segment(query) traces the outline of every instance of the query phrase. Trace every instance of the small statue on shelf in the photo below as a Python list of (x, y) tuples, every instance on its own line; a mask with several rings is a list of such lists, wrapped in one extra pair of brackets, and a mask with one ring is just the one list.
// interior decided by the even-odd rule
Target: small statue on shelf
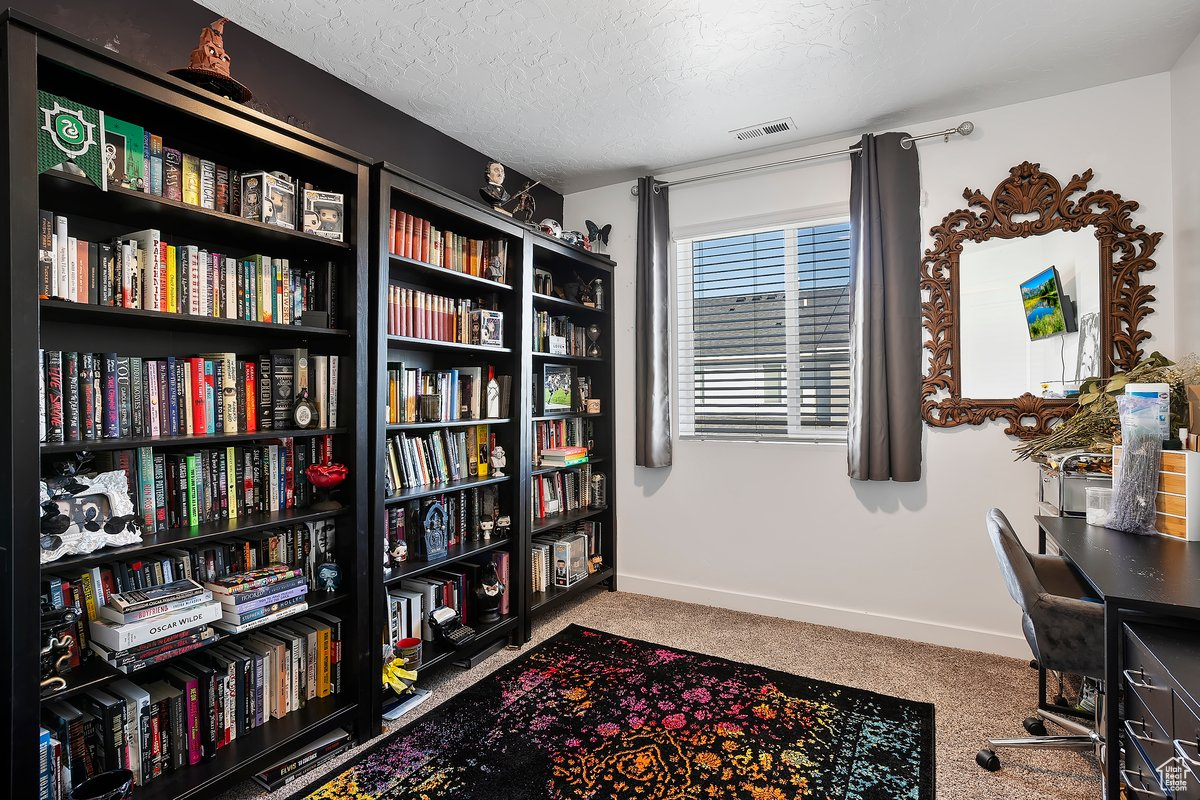
[(511, 199), (511, 195), (504, 189), (505, 171), (503, 164), (497, 161), (489, 161), (485, 169), (487, 184), (479, 190), (482, 200), (491, 205), (495, 211), (511, 216), (511, 213), (501, 207)]
[(500, 619), (499, 606), (506, 587), (500, 580), (494, 562), (489, 561), (484, 564), (480, 577), (480, 583), (475, 590), (477, 605), (478, 621), (482, 623), (496, 622)]
[(506, 465), (506, 455), (503, 447), (497, 444), (492, 450), (490, 460), (494, 476), (499, 477), (505, 476), (503, 469)]
[(221, 18), (202, 29), (197, 47), (193, 50), (187, 67), (170, 70), (171, 74), (239, 103), (244, 103), (251, 99), (252, 93), (249, 89), (231, 77), (229, 56), (224, 47), (223, 40), (223, 30), (228, 19)]

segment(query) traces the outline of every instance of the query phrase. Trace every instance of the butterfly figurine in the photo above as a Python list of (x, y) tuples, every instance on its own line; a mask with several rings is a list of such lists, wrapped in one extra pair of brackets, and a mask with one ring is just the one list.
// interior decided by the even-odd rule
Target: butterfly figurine
[(600, 242), (607, 246), (609, 242), (609, 238), (612, 227), (611, 223), (600, 227), (590, 220), (584, 220), (588, 231), (588, 239), (592, 242)]

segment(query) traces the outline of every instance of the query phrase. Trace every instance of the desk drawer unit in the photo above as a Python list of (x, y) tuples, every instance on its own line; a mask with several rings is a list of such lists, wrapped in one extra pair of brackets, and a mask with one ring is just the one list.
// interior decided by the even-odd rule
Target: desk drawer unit
[(1195, 702), (1200, 690), (1200, 630), (1144, 624), (1126, 624), (1124, 628), (1123, 655), (1124, 724), (1122, 733), (1124, 762), (1122, 776), (1128, 797), (1171, 797), (1175, 800), (1200, 800), (1200, 751), (1196, 748), (1200, 735), (1200, 706)]

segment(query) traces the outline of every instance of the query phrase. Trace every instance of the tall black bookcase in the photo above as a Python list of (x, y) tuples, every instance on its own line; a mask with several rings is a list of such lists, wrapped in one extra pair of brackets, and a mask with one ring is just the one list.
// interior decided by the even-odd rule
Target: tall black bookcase
[[(136, 791), (135, 798), (207, 797), (339, 725), (361, 738), (377, 726), (378, 710), (369, 692), (379, 681), (368, 617), (372, 555), (366, 548), (371, 447), (367, 437), (367, 336), (361, 321), (367, 317), (368, 170), (362, 157), (326, 141), (163, 74), (151, 73), (114, 54), (11, 11), (2, 16), (4, 146), (2, 214), (9, 275), (1, 284), (5, 311), (0, 343), (11, 356), (0, 374), (0, 402), (5, 426), (0, 463), (0, 583), (4, 596), (0, 618), (0, 645), (6, 661), (0, 680), (10, 700), (0, 712), (9, 742), (1, 765), (10, 798), (38, 796), (39, 662), (39, 593), (43, 575), (65, 575), (107, 562), (264, 531), (288, 523), (337, 517), (336, 557), (346, 575), (339, 592), (310, 594), (309, 606), (343, 618), (343, 691), (247, 732), (202, 763), (164, 775)], [(142, 543), (63, 558), (39, 569), (38, 478), (49, 461), (79, 451), (152, 446), (156, 451), (270, 439), (287, 435), (331, 434), (335, 459), (350, 468), (339, 511), (290, 510), (144, 535)], [(340, 357), (338, 428), (321, 431), (275, 431), (184, 438), (130, 439), (54, 445), (39, 443), (38, 349), (115, 352), (146, 357), (214, 352), (263, 355), (273, 348), (299, 348)], [(38, 209), (50, 209), (97, 238), (145, 228), (159, 228), (168, 242), (206, 246), (230, 254), (270, 253), (279, 257), (333, 264), (337, 289), (338, 328), (272, 324), (38, 300)], [(278, 169), (345, 196), (345, 242), (340, 243), (130, 190), (101, 190), (85, 180), (62, 173), (37, 174), (38, 89), (71, 98), (163, 135), (177, 148), (245, 170)], [(122, 675), (94, 658), (68, 677), (67, 687), (41, 700), (68, 698)]]
[[(386, 590), (404, 578), (448, 568), (477, 554), (502, 549), (510, 553), (509, 612), (500, 622), (477, 627), (481, 636), (466, 649), (425, 651), (421, 668), (424, 673), (469, 656), (503, 640), (519, 645), (530, 641), (532, 620), (540, 613), (600, 583), (615, 591), (615, 500), (611, 471), (614, 437), (610, 410), (614, 384), (611, 316), (614, 262), (605, 256), (586, 252), (534, 231), (473, 201), (437, 186), (391, 164), (380, 163), (372, 171), (373, 220), (371, 293), (372, 319), (370, 439), (373, 461), (370, 550), (380, 562), (374, 573), (373, 627), (381, 638), (387, 626)], [(397, 504), (497, 482), (503, 509), (513, 520), (510, 535), (452, 547), (447, 557), (430, 562), (413, 559), (382, 568), (387, 510)], [(465, 420), (461, 423), (385, 423), (389, 366), (398, 364), (435, 370), (465, 365), (495, 365), (497, 373), (512, 376), (507, 415), (500, 419)], [(413, 434), (487, 423), (507, 452), (506, 476), (435, 484), (390, 494), (385, 489), (383, 473), (387, 438), (403, 432)], [(588, 419), (593, 424), (598, 468), (609, 474), (607, 508), (582, 510), (535, 520), (532, 495), (534, 476), (554, 471), (532, 465), (534, 423), (564, 417)], [(503, 347), (492, 348), (388, 335), (388, 284), (460, 299), (494, 297), (505, 318)], [(507, 241), (507, 266), (504, 284), (391, 253), (391, 212), (412, 214), (437, 228), (470, 238)], [(604, 567), (570, 588), (533, 593), (531, 583), (531, 548), (533, 536), (585, 519), (602, 522)], [(570, 363), (592, 379), (595, 396), (602, 398), (602, 413), (543, 415), (534, 387), (543, 361)], [(601, 326), (600, 358), (553, 357), (534, 352), (534, 315), (539, 309)], [(572, 300), (538, 294), (534, 285), (534, 267), (553, 273), (564, 283), (576, 276), (602, 280), (607, 300), (603, 310), (592, 309)]]

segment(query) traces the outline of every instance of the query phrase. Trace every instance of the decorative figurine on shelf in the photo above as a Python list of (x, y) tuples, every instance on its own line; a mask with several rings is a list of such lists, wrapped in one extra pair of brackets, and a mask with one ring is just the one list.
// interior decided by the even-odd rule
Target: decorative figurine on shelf
[(478, 621), (482, 623), (496, 622), (500, 619), (499, 606), (506, 587), (500, 580), (494, 562), (489, 560), (483, 566), (480, 576), (480, 583), (475, 590), (477, 606)]
[(328, 545), (328, 528), (322, 527), (319, 533), (318, 539), (316, 560), (317, 564), (316, 574), (317, 580), (323, 590), (327, 592), (334, 592), (340, 587), (342, 580), (342, 570), (336, 562)]
[(344, 464), (331, 464), (325, 465), (315, 464), (308, 467), (305, 471), (305, 477), (318, 491), (320, 499), (310, 507), (316, 511), (330, 511), (340, 509), (343, 505), (332, 497), (333, 491), (346, 479), (348, 471)]
[(602, 253), (607, 253), (610, 233), (612, 228), (612, 224), (607, 224), (601, 227), (589, 219), (584, 221), (588, 231), (588, 240), (592, 245), (591, 249), (595, 252)]
[(582, 249), (586, 240), (584, 234), (578, 231), (571, 230), (569, 231), (563, 231), (559, 236), (565, 243)]
[(508, 536), (511, 530), (511, 515), (501, 515), (496, 518), (494, 529), (495, 535), (499, 538), (503, 538)]
[(501, 207), (511, 199), (511, 195), (504, 189), (505, 171), (504, 165), (497, 161), (489, 161), (486, 166), (485, 173), (487, 184), (480, 188), (480, 195), (484, 202), (490, 204), (495, 211), (512, 216), (510, 212)]
[(503, 447), (498, 444), (492, 449), (490, 460), (494, 477), (505, 477), (503, 469), (506, 465), (506, 455)]
[(544, 234), (556, 238), (561, 238), (563, 231), (562, 226), (555, 220), (548, 218), (541, 221), (539, 225), (539, 230)]
[(389, 660), (385, 659), (382, 676), (384, 687), (389, 688), (398, 696), (402, 696), (412, 692), (418, 677), (417, 670), (407, 669), (407, 659), (399, 657), (395, 657)]
[(499, 382), (495, 379), (494, 367), (489, 366), (488, 371), (488, 380), (485, 391), (485, 401), (486, 415), (488, 419), (496, 419), (500, 417), (500, 395)]
[(490, 515), (483, 515), (480, 519), (479, 525), (483, 541), (490, 541), (495, 527), (495, 523)]
[(417, 542), (417, 551), (414, 555), (416, 560), (433, 561), (448, 557), (448, 519), (445, 505), (437, 500), (429, 499), (423, 501), (418, 516), (420, 536)]
[(591, 358), (599, 358), (602, 354), (598, 344), (598, 340), (600, 336), (600, 330), (599, 326), (593, 323), (586, 328), (586, 334), (588, 341), (588, 345), (586, 351), (586, 355)]
[(576, 276), (577, 280), (576, 287), (576, 301), (585, 306), (592, 308), (596, 308), (596, 301), (592, 284)]
[(252, 98), (252, 91), (231, 77), (230, 68), (230, 59), (223, 45), (223, 29), (227, 19), (221, 18), (202, 29), (197, 47), (193, 50), (187, 67), (170, 70), (171, 74), (210, 91), (239, 103), (244, 103)]
[(521, 191), (514, 195), (514, 199), (517, 199), (517, 203), (512, 212), (513, 217), (526, 223), (530, 223), (536, 213), (536, 202), (530, 190), (541, 182), (527, 182)]
[(407, 542), (400, 540), (395, 544), (390, 552), (390, 555), (394, 563), (401, 563), (407, 561), (408, 553)]
[(297, 429), (317, 428), (318, 418), (317, 410), (314, 404), (310, 401), (307, 387), (302, 387), (295, 399), (292, 410), (293, 423)]
[(594, 308), (598, 310), (604, 310), (604, 285), (602, 279), (598, 278), (591, 282), (592, 293), (594, 301)]
[(599, 572), (603, 567), (603, 557), (598, 553), (594, 553), (589, 557), (588, 564), (589, 575)]
[(70, 655), (74, 642), (73, 632), (78, 620), (76, 612), (70, 608), (54, 609), (47, 604), (42, 604), (41, 613), (40, 688), (42, 692), (53, 692), (63, 690), (66, 686), (65, 675), (71, 672)]

